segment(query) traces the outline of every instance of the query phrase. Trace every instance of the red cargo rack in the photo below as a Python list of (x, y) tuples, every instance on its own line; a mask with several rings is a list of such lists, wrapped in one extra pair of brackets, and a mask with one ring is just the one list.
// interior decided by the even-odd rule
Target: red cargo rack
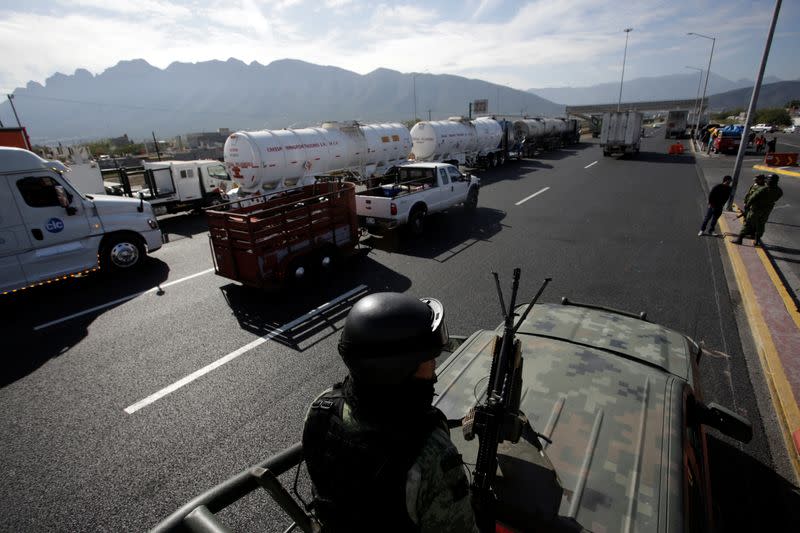
[(210, 234), (210, 241), (216, 274), (254, 287), (265, 288), (274, 287), (301, 273), (305, 276), (312, 275), (314, 270), (329, 266), (339, 258), (352, 252), (358, 243), (359, 232), (355, 204), (355, 186), (351, 183), (323, 182), (267, 196), (250, 197), (206, 211)]

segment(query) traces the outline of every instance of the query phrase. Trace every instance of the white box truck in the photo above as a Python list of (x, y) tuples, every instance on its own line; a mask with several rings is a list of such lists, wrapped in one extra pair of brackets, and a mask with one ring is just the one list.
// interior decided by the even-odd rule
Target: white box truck
[(678, 139), (682, 139), (686, 137), (686, 132), (688, 125), (688, 118), (689, 112), (686, 110), (674, 110), (668, 112), (665, 131), (665, 138), (668, 139), (673, 138)]
[(141, 263), (147, 254), (161, 248), (162, 236), (150, 204), (142, 200), (110, 196), (84, 194), (69, 181), (66, 167), (58, 161), (48, 161), (29, 151), (17, 148), (0, 147), (0, 295), (100, 268), (107, 270), (130, 270)]
[(642, 113), (633, 111), (611, 112), (604, 113), (601, 129), (600, 144), (604, 156), (616, 154), (634, 154), (640, 152), (640, 142), (642, 130)]

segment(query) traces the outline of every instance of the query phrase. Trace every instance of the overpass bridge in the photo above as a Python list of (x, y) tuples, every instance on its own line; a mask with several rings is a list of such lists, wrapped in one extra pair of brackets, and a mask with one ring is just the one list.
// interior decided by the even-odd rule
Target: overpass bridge
[(566, 114), (577, 116), (599, 114), (617, 111), (618, 107), (621, 111), (660, 111), (683, 110), (693, 111), (698, 102), (694, 99), (687, 100), (672, 100), (641, 102), (626, 102), (619, 104), (613, 103), (576, 106), (566, 106)]
[[(568, 116), (574, 116), (585, 120), (590, 123), (590, 128), (594, 137), (599, 136), (602, 120), (600, 116), (606, 112), (615, 112), (618, 108), (622, 111), (668, 111), (685, 110), (691, 113), (694, 111), (697, 104), (696, 100), (693, 99), (689, 100), (671, 100), (640, 102), (627, 102), (619, 104), (600, 104), (577, 106), (566, 106), (565, 111)], [(703, 106), (704, 110), (707, 106), (707, 100)]]

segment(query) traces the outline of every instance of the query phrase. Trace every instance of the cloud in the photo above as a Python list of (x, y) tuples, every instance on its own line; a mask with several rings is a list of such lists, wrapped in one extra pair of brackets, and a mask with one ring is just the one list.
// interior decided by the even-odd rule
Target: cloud
[[(716, 32), (715, 71), (731, 70), (740, 78), (763, 47), (763, 38), (753, 28), (765, 28), (771, 15), (767, 0), (761, 0), (754, 6), (743, 0), (730, 0), (725, 3), (701, 0), (696, 4), (682, 4), (666, 0), (644, 0), (626, 4), (625, 10), (594, 0), (535, 0), (523, 2), (445, 0), (435, 3), (412, 0), (375, 4), (354, 0), (271, 0), (219, 0), (180, 2), (157, 0), (123, 3), (94, 0), (60, 0), (56, 9), (25, 12), (21, 4), (0, 10), (0, 49), (4, 50), (4, 60), (0, 65), (0, 87), (11, 88), (31, 80), (42, 81), (56, 71), (71, 72), (80, 67), (97, 73), (123, 59), (142, 58), (161, 68), (173, 62), (233, 58), (264, 63), (288, 57), (320, 64), (331, 64), (363, 74), (382, 67), (408, 72), (450, 73), (512, 84), (520, 88), (606, 81), (620, 69), (625, 27), (632, 25), (626, 77), (649, 76), (681, 71), (687, 62), (705, 62), (707, 44), (685, 36), (687, 31)], [(793, 16), (775, 42), (791, 42), (797, 16)], [(47, 32), (32, 32), (30, 28), (48, 28)]]

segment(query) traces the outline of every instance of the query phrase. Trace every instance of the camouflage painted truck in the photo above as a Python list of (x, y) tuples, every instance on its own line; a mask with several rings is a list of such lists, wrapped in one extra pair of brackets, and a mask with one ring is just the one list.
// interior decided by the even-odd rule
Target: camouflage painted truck
[[(472, 499), (482, 531), (580, 531), (607, 532), (630, 531), (711, 531), (713, 527), (706, 435), (707, 425), (745, 443), (753, 436), (749, 421), (716, 404), (705, 404), (699, 385), (699, 370), (704, 348), (683, 334), (647, 321), (645, 313), (635, 314), (562, 300), (560, 304), (513, 305), (517, 297), (512, 293), (509, 315), (501, 299), (505, 320), (497, 329), (478, 331), (460, 342), (450, 339), (454, 350), (438, 370), (436, 406), (450, 419), (452, 438), (467, 465), (471, 465)], [(303, 456), (299, 443), (189, 501), (152, 530), (159, 533), (177, 531), (207, 532), (228, 531), (215, 514), (261, 486), (288, 516), (289, 530), (318, 531), (321, 526), (295, 490)], [(490, 442), (486, 415), (494, 410), (499, 438)], [(294, 497), (277, 478), (284, 474), (295, 483)], [(487, 479), (488, 507), (481, 493), (481, 479)], [(482, 463), (490, 465), (490, 476), (480, 471)], [(495, 451), (487, 455), (487, 445)]]

